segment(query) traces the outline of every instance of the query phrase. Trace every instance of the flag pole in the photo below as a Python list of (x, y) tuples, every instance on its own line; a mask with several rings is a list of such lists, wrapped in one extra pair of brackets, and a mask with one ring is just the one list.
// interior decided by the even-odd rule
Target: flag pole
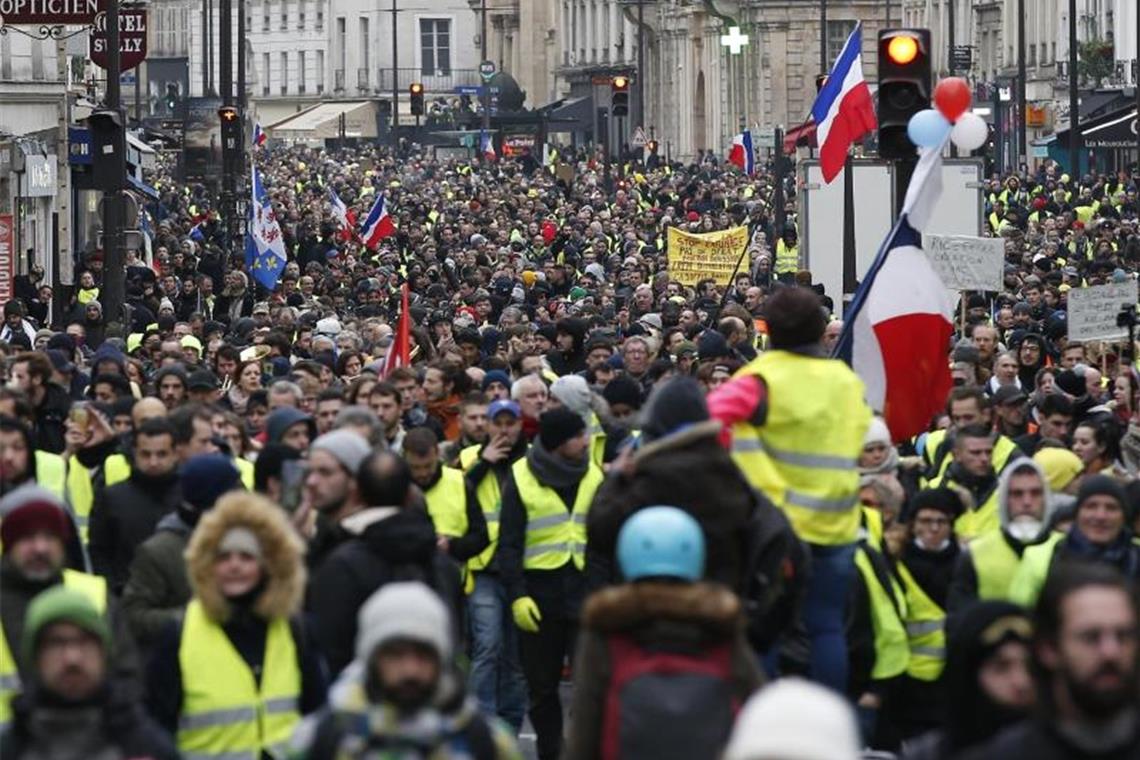
[(849, 151), (846, 157), (844, 167), (844, 207), (843, 242), (843, 296), (854, 294), (856, 287), (856, 279), (857, 257), (855, 231), (855, 212), (853, 170), (853, 162)]
[[(724, 306), (727, 301), (728, 295), (739, 271), (744, 258), (747, 254), (751, 239), (750, 237), (746, 237), (742, 252), (738, 258), (736, 264), (727, 284), (718, 308), (718, 313), (723, 310)], [(714, 318), (710, 316), (710, 320), (709, 325), (713, 324)]]

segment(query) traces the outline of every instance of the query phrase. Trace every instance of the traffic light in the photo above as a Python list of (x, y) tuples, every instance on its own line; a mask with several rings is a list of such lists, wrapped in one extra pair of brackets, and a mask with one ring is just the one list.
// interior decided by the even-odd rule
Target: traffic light
[(424, 86), (420, 83), (416, 82), (411, 84), (409, 87), (411, 114), (418, 116), (423, 115), (425, 110), (424, 105)]
[(613, 116), (627, 116), (629, 112), (629, 78), (625, 76), (620, 75), (613, 77), (611, 86), (612, 90), (611, 97), (611, 108)]
[(651, 139), (646, 142), (646, 149), (649, 154), (656, 154), (658, 147), (658, 143), (655, 139)]
[(241, 119), (238, 109), (233, 106), (223, 106), (218, 109), (218, 113), (221, 127), (222, 146), (224, 159), (228, 157), (232, 159), (240, 154), (242, 146), (241, 131)]
[(178, 84), (174, 83), (168, 83), (166, 86), (166, 93), (164, 99), (166, 110), (172, 114), (176, 111), (179, 96), (178, 91)]
[(885, 159), (916, 159), (916, 147), (907, 137), (907, 125), (913, 115), (931, 106), (932, 81), (930, 31), (926, 29), (891, 29), (879, 32), (878, 47), (879, 81), (877, 107), (879, 155)]
[(91, 136), (92, 173), (96, 189), (104, 191), (115, 191), (124, 189), (126, 185), (125, 165), (126, 135), (122, 113), (111, 109), (100, 109), (92, 112), (86, 119)]

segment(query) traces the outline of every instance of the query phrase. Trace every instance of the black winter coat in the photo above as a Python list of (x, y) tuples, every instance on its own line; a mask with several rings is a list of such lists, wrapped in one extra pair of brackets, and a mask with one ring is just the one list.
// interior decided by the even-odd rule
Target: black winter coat
[(138, 547), (154, 533), (157, 525), (162, 518), (176, 509), (182, 500), (182, 491), (177, 473), (161, 478), (152, 478), (142, 474), (137, 468), (132, 471), (129, 479), (106, 488), (97, 490), (89, 519), (89, 552), (94, 571), (107, 578), (114, 593), (120, 595), (127, 582), (131, 563)]

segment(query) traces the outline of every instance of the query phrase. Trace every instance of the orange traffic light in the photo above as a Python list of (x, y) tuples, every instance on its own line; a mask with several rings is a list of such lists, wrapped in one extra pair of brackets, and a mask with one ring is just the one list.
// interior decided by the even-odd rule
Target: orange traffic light
[(423, 93), (424, 89), (422, 83), (412, 83), (409, 88), (410, 93), (413, 95), (419, 95)]
[(612, 78), (612, 89), (620, 91), (628, 89), (629, 83), (629, 79), (625, 76), (619, 75)]
[(234, 122), (239, 118), (237, 108), (230, 106), (224, 106), (218, 109), (219, 118), (224, 122)]
[(891, 61), (898, 65), (905, 65), (910, 63), (915, 60), (919, 51), (919, 47), (916, 39), (907, 35), (899, 35), (891, 38), (888, 44), (887, 53)]

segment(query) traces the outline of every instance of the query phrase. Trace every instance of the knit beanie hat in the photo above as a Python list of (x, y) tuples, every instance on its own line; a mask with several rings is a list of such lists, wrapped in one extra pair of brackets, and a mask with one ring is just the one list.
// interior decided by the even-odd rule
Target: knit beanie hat
[(565, 408), (556, 408), (542, 414), (539, 420), (539, 438), (544, 448), (548, 451), (553, 451), (566, 442), (581, 434), (585, 429), (585, 423), (581, 416)]
[(644, 441), (648, 442), (667, 435), (684, 426), (707, 421), (709, 416), (706, 400), (699, 384), (695, 379), (687, 377), (677, 377), (662, 385), (656, 386), (651, 393), (643, 413), (642, 437)]
[(877, 416), (873, 416), (864, 438), (863, 446), (865, 447), (876, 443), (880, 443), (891, 447), (891, 437), (890, 432), (883, 418)]
[(584, 421), (588, 421), (593, 413), (592, 404), (592, 394), (587, 383), (584, 378), (578, 375), (568, 375), (559, 378), (553, 382), (550, 388), (550, 394), (569, 410), (583, 417)]
[(222, 495), (229, 491), (243, 487), (238, 469), (225, 454), (213, 453), (196, 455), (190, 458), (181, 468), (181, 478), (184, 501), (200, 512), (210, 509)]
[(1077, 513), (1086, 500), (1096, 495), (1108, 496), (1117, 500), (1121, 507), (1127, 510), (1129, 502), (1121, 485), (1114, 479), (1104, 475), (1094, 475), (1083, 479), (1077, 495)]
[(354, 478), (359, 470), (361, 464), (370, 452), (370, 448), (366, 440), (358, 433), (352, 430), (343, 429), (329, 432), (317, 438), (311, 446), (312, 451), (325, 451), (337, 460)]
[(741, 709), (724, 755), (725, 760), (857, 760), (860, 756), (861, 743), (853, 710), (843, 698), (828, 689), (799, 678), (779, 679), (752, 696)]
[(481, 386), (481, 390), (485, 391), (494, 383), (500, 383), (509, 390), (511, 386), (511, 382), (507, 373), (501, 370), (492, 370), (485, 373)]
[(386, 584), (370, 596), (359, 610), (356, 643), (356, 659), (365, 664), (378, 648), (391, 641), (412, 641), (430, 646), (437, 652), (442, 662), (449, 663), (453, 652), (450, 615), (444, 603), (432, 589), (420, 582), (395, 582)]
[(100, 640), (105, 651), (111, 647), (110, 631), (105, 618), (86, 594), (59, 584), (37, 595), (27, 608), (21, 646), (24, 662), (34, 662), (38, 637), (45, 628), (53, 623), (62, 622), (73, 624)]
[(961, 513), (963, 506), (961, 499), (955, 491), (946, 487), (940, 487), (919, 491), (911, 501), (907, 511), (906, 520), (910, 520), (917, 516), (918, 512), (925, 509), (932, 509), (945, 513), (952, 521)]
[(1082, 471), (1084, 466), (1079, 457), (1069, 449), (1053, 447), (1040, 449), (1032, 458), (1044, 471), (1046, 481), (1053, 492), (1059, 493), (1073, 481)]
[(0, 549), (7, 550), (21, 540), (37, 532), (43, 531), (55, 536), (66, 543), (71, 534), (71, 522), (65, 508), (56, 496), (38, 486), (29, 484), (15, 490), (0, 500)]
[(640, 409), (642, 402), (642, 390), (637, 381), (625, 376), (618, 376), (605, 385), (602, 394), (604, 399), (612, 406), (619, 404), (623, 404), (635, 409)]

